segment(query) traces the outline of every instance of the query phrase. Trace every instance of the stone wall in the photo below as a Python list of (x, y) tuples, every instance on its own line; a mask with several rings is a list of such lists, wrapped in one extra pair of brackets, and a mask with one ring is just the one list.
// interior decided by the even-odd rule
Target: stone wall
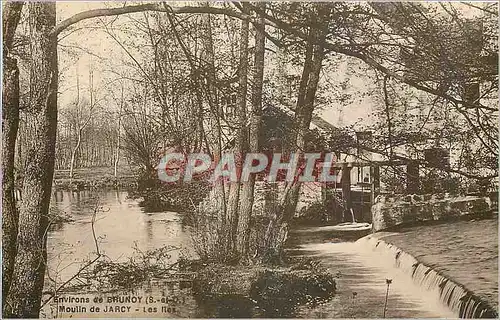
[(469, 216), (473, 217), (482, 215), (489, 211), (491, 207), (491, 200), (487, 197), (466, 196), (460, 197), (452, 197), (446, 194), (438, 194), (436, 195), (417, 195), (395, 196), (377, 196), (371, 210), (372, 214), (373, 231), (375, 232), (399, 225), (408, 224), (425, 221), (437, 221), (455, 219), (465, 216)]

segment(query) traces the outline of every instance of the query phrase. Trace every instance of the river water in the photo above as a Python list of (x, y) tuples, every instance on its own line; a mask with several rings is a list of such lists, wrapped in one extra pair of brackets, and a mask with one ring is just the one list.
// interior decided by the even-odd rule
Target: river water
[[(433, 295), (414, 284), (410, 275), (406, 274), (394, 266), (393, 261), (381, 256), (362, 243), (353, 241), (347, 242), (321, 231), (325, 228), (306, 228), (294, 231), (295, 237), (300, 239), (309, 238), (308, 240), (294, 243), (294, 249), (289, 253), (297, 256), (310, 257), (320, 260), (325, 267), (336, 276), (337, 292), (333, 300), (313, 310), (301, 309), (299, 314), (308, 318), (447, 318), (457, 318), (455, 314), (444, 305), (440, 303), (438, 297)], [(387, 286), (387, 280), (390, 280), (389, 292)]]
[[(46, 287), (55, 283), (48, 278), (56, 280), (56, 287), (76, 274), (86, 262), (96, 257), (96, 239), (99, 251), (108, 261), (123, 262), (140, 253), (168, 246), (176, 249), (169, 252), (171, 261), (176, 262), (180, 256), (195, 259), (188, 227), (183, 226), (180, 214), (172, 212), (145, 213), (136, 200), (127, 199), (127, 192), (119, 191), (81, 191), (77, 192), (55, 191), (51, 204), (75, 221), (54, 225), (48, 233), (48, 270), (46, 280)], [(84, 308), (76, 309), (69, 313), (60, 312), (58, 308), (61, 304), (53, 300), (43, 308), (42, 316), (49, 317), (169, 317), (189, 317), (196, 316), (197, 308), (189, 289), (181, 289), (178, 282), (156, 280), (132, 292), (120, 292), (102, 295), (100, 293), (82, 294), (77, 292), (61, 294), (61, 299), (68, 298), (90, 299), (90, 303), (81, 304), (77, 303), (63, 304)], [(119, 306), (116, 302), (106, 304), (106, 298), (121, 295), (142, 297), (142, 301), (130, 304), (131, 309), (124, 312), (109, 312), (109, 306)], [(104, 303), (100, 303), (100, 311), (89, 311), (95, 297), (104, 297)], [(155, 297), (155, 302), (144, 309), (146, 297)], [(94, 223), (92, 223), (94, 211), (96, 210)], [(156, 302), (157, 298), (165, 301)]]
[[(48, 233), (48, 277), (62, 283), (76, 273), (84, 262), (95, 257), (97, 239), (100, 252), (113, 261), (125, 261), (138, 252), (169, 246), (179, 248), (171, 253), (171, 262), (176, 261), (180, 256), (195, 257), (188, 227), (183, 226), (181, 216), (174, 212), (145, 213), (135, 200), (127, 199), (127, 193), (119, 191), (104, 191), (96, 193), (88, 191), (72, 192), (59, 192), (54, 193), (52, 205), (69, 215), (74, 221), (55, 225)], [(371, 252), (352, 242), (344, 242), (318, 233), (312, 228), (305, 233), (300, 231), (291, 233), (291, 254), (317, 258), (337, 277), (338, 291), (332, 300), (313, 308), (305, 306), (298, 308), (294, 316), (312, 318), (383, 317), (387, 286), (386, 279), (392, 279), (387, 302), (386, 317), (454, 317), (453, 313), (424, 291), (412, 284), (411, 277), (392, 267)], [(128, 304), (130, 310), (110, 311), (107, 307), (118, 304), (105, 304), (110, 295), (71, 293), (62, 294), (63, 299), (74, 297), (91, 299), (84, 310), (75, 310), (71, 313), (65, 313), (58, 309), (61, 303), (53, 301), (45, 306), (42, 315), (46, 317), (185, 317), (221, 317), (234, 314), (249, 317), (256, 313), (230, 313), (231, 306), (204, 306), (195, 300), (189, 288), (184, 288), (178, 283), (160, 280), (127, 294), (145, 299), (155, 297), (146, 307), (143, 301)], [(89, 309), (96, 296), (104, 297), (104, 302), (98, 312)], [(98, 208), (92, 229), (92, 218), (97, 202)]]
[(78, 267), (78, 262), (92, 256), (96, 249), (95, 241), (92, 231), (92, 217), (97, 204), (98, 208), (94, 225), (95, 234), (98, 242), (100, 252), (108, 256), (111, 260), (118, 261), (126, 260), (137, 250), (145, 251), (167, 246), (176, 247), (180, 249), (172, 251), (172, 260), (176, 260), (180, 254), (188, 256), (192, 254), (190, 232), (181, 224), (181, 216), (174, 212), (145, 213), (135, 200), (127, 199), (127, 192), (119, 191), (103, 191), (97, 192), (91, 191), (69, 192), (58, 191), (54, 193), (53, 200), (58, 209), (69, 215), (75, 222), (65, 223), (55, 226), (48, 236), (48, 252), (50, 264), (56, 273), (58, 260), (64, 261), (59, 267), (62, 278), (72, 275)]
[(378, 237), (395, 245), (405, 251), (410, 252), (420, 261), (462, 284), (489, 302), (493, 307), (498, 308), (498, 217), (494, 218), (474, 221), (462, 221), (446, 223), (429, 226), (418, 226), (402, 228), (396, 232)]

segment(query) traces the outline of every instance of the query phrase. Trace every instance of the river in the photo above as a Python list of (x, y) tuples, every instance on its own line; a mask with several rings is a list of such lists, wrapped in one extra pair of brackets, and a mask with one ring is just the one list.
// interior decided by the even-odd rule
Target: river
[[(50, 277), (61, 283), (75, 274), (84, 262), (95, 256), (97, 238), (100, 252), (115, 261), (125, 261), (138, 252), (169, 246), (179, 248), (172, 252), (171, 261), (176, 261), (180, 256), (195, 257), (193, 250), (188, 227), (183, 226), (181, 216), (174, 212), (145, 213), (135, 200), (127, 199), (127, 193), (120, 191), (102, 191), (97, 193), (88, 191), (72, 192), (59, 192), (54, 193), (52, 205), (69, 215), (74, 221), (55, 225), (48, 233), (48, 263)], [(453, 313), (426, 292), (412, 283), (411, 277), (394, 268), (371, 251), (352, 242), (343, 242), (315, 232), (314, 228), (309, 228), (305, 233), (300, 231), (291, 233), (291, 254), (318, 258), (326, 268), (337, 276), (338, 292), (332, 300), (312, 308), (304, 306), (297, 309), (295, 316), (311, 318), (383, 317), (387, 286), (386, 279), (392, 279), (390, 287), (385, 317), (455, 317)], [(88, 309), (73, 317), (117, 317), (121, 316), (134, 317), (219, 317), (233, 313), (227, 311), (228, 306), (202, 306), (195, 300), (189, 288), (183, 288), (176, 283), (158, 281), (136, 290), (132, 294), (138, 297), (156, 296), (168, 299), (176, 297), (175, 303), (162, 304), (158, 300), (158, 310), (144, 308), (144, 303), (131, 304), (132, 309), (126, 313), (103, 311), (89, 313)], [(48, 317), (70, 316), (58, 311), (57, 306), (53, 301), (44, 308), (43, 316)], [(99, 206), (92, 229), (92, 216), (97, 202)], [(96, 294), (75, 294), (73, 296), (94, 298)], [(249, 317), (255, 314), (250, 311), (243, 317)], [(161, 309), (162, 305), (169, 308)]]
[(127, 199), (127, 192), (119, 191), (102, 191), (98, 192), (90, 191), (69, 192), (57, 191), (53, 197), (54, 204), (76, 221), (57, 225), (48, 235), (48, 254), (51, 268), (56, 271), (60, 261), (65, 261), (59, 267), (62, 271), (61, 277), (65, 278), (73, 274), (78, 267), (78, 262), (92, 256), (96, 249), (92, 228), (92, 218), (95, 207), (99, 205), (94, 225), (95, 234), (97, 238), (100, 251), (112, 260), (120, 261), (128, 258), (137, 250), (145, 251), (167, 246), (173, 246), (180, 249), (172, 252), (172, 260), (177, 260), (178, 256), (182, 254), (188, 256), (192, 254), (190, 232), (181, 224), (181, 217), (178, 213), (172, 212), (145, 213), (135, 200)]
[[(181, 255), (187, 258), (197, 257), (193, 251), (188, 227), (183, 226), (180, 214), (172, 212), (145, 213), (136, 200), (127, 199), (127, 191), (81, 191), (77, 192), (55, 191), (51, 204), (75, 221), (54, 225), (48, 233), (48, 270), (45, 284), (47, 289), (55, 283), (48, 278), (57, 280), (56, 286), (71, 278), (86, 262), (96, 257), (96, 239), (99, 252), (111, 261), (124, 262), (138, 253), (169, 246), (177, 249), (169, 252), (171, 261), (175, 263)], [(126, 316), (135, 317), (190, 317), (196, 315), (196, 305), (188, 289), (179, 289), (179, 283), (158, 280), (132, 292), (118, 292), (122, 294), (141, 296), (170, 297), (168, 303), (163, 304), (167, 309), (151, 313), (143, 309), (144, 303), (131, 304), (132, 308)], [(56, 308), (60, 305), (52, 301), (42, 310), (42, 317), (70, 317), (69, 313), (62, 313)], [(103, 310), (89, 314), (89, 305), (81, 305), (86, 307), (86, 312), (78, 312), (80, 317), (120, 317), (120, 313), (110, 313)], [(59, 295), (68, 298), (76, 297), (93, 299), (97, 294), (66, 294)], [(181, 296), (181, 301), (172, 301), (174, 296), (176, 300)], [(92, 218), (97, 207), (93, 225)]]

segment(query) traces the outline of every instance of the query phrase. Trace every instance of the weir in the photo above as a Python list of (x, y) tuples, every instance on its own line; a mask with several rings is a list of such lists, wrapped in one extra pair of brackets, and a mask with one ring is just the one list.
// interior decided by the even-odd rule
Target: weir
[(401, 249), (378, 238), (371, 234), (356, 241), (356, 244), (377, 253), (381, 260), (392, 261), (394, 267), (402, 270), (405, 274), (409, 275), (415, 284), (429, 292), (434, 296), (438, 297), (440, 302), (451, 310), (457, 317), (464, 318), (497, 318), (498, 314), (496, 310), (485, 301), (466, 288), (462, 285), (446, 277), (430, 267), (420, 262), (414, 257)]

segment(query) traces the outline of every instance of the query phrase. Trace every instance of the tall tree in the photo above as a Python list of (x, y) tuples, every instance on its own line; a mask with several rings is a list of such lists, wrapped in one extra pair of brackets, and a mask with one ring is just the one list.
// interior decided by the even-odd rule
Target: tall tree
[[(252, 108), (251, 110), (248, 139), (248, 152), (252, 153), (256, 153), (260, 151), (259, 146), (259, 141), (262, 117), (262, 103), (263, 85), (264, 67), (265, 45), (265, 20), (261, 17), (255, 22), (255, 43), (253, 71), (253, 83), (251, 96)], [(241, 258), (245, 259), (248, 253), (250, 228), (250, 222), (254, 200), (255, 175), (251, 174), (248, 181), (244, 181), (241, 190), (240, 202), (239, 207), (240, 207), (237, 232), (237, 251)], [(259, 9), (265, 11), (266, 3), (261, 1), (258, 5)]]
[[(14, 263), (16, 247), (18, 215), (14, 193), (15, 182), (14, 171), (14, 166), (15, 144), (19, 123), (19, 103), (20, 99), (19, 84), (19, 70), (16, 58), (11, 55), (12, 47), (14, 40), (14, 35), (20, 19), (23, 6), (23, 2), (7, 2), (3, 4), (3, 58), (2, 113), (2, 224), (2, 296), (6, 297), (10, 286)], [(5, 307), (5, 298), (2, 301), (2, 307)]]
[(77, 140), (71, 154), (70, 167), (70, 179), (72, 179), (74, 174), (75, 163), (81, 146), (82, 140), (83, 132), (90, 122), (94, 114), (95, 103), (94, 99), (93, 76), (93, 72), (90, 68), (89, 73), (89, 99), (87, 114), (85, 114), (85, 109), (86, 103), (81, 103), (80, 98), (80, 91), (79, 78), (77, 73), (77, 90), (76, 97), (75, 106), (73, 110), (69, 110), (69, 113), (73, 113), (72, 118), (74, 119), (71, 119), (75, 126)]
[(11, 283), (6, 299), (4, 317), (38, 318), (46, 265), (46, 246), (48, 222), (48, 212), (51, 195), (51, 188), (54, 169), (56, 131), (57, 125), (57, 91), (58, 85), (57, 44), (56, 36), (50, 33), (56, 24), (56, 5), (54, 1), (46, 3), (32, 3), (28, 4), (29, 13), (28, 20), (30, 31), (29, 37), (31, 53), (31, 60), (30, 73), (33, 85), (30, 91), (32, 98), (32, 104), (29, 109), (33, 116), (32, 126), (34, 130), (34, 136), (27, 151), (29, 161), (26, 166), (23, 188), (23, 198), (19, 212), (19, 229), (17, 237), (17, 249)]
[[(319, 80), (320, 73), (325, 53), (325, 40), (328, 29), (328, 18), (331, 8), (329, 4), (321, 3), (317, 3), (314, 7), (314, 12), (318, 15), (314, 25), (309, 27), (309, 34), (306, 49), (305, 59), (299, 88), (296, 108), (295, 112), (294, 125), (295, 132), (292, 138), (295, 146), (295, 156), (299, 159), (303, 158), (305, 147), (305, 138), (309, 128), (314, 108), (314, 103)], [(264, 259), (276, 259), (281, 257), (283, 245), (287, 237), (289, 224), (295, 213), (298, 201), (300, 189), (300, 183), (296, 180), (288, 182), (282, 195), (277, 209), (270, 222), (266, 234), (266, 238), (265, 242), (266, 248)]]
[[(248, 59), (249, 24), (248, 20), (242, 20), (241, 22), (239, 56), (238, 81), (238, 100), (236, 112), (237, 129), (234, 148), (235, 154), (235, 165), (237, 172), (241, 172), (244, 154), (247, 147), (246, 107), (247, 89)], [(233, 249), (236, 245), (236, 235), (238, 226), (239, 212), (240, 182), (236, 181), (234, 182), (230, 182), (229, 186), (228, 208), (227, 206), (228, 213), (231, 223), (231, 241)]]
[(120, 97), (119, 110), (117, 116), (117, 139), (116, 144), (115, 157), (113, 162), (114, 168), (114, 176), (117, 177), (118, 175), (118, 166), (120, 158), (121, 138), (121, 131), (122, 123), (121, 125), (122, 118), (122, 114), (124, 103), (124, 91), (123, 84), (121, 84), (121, 93)]

